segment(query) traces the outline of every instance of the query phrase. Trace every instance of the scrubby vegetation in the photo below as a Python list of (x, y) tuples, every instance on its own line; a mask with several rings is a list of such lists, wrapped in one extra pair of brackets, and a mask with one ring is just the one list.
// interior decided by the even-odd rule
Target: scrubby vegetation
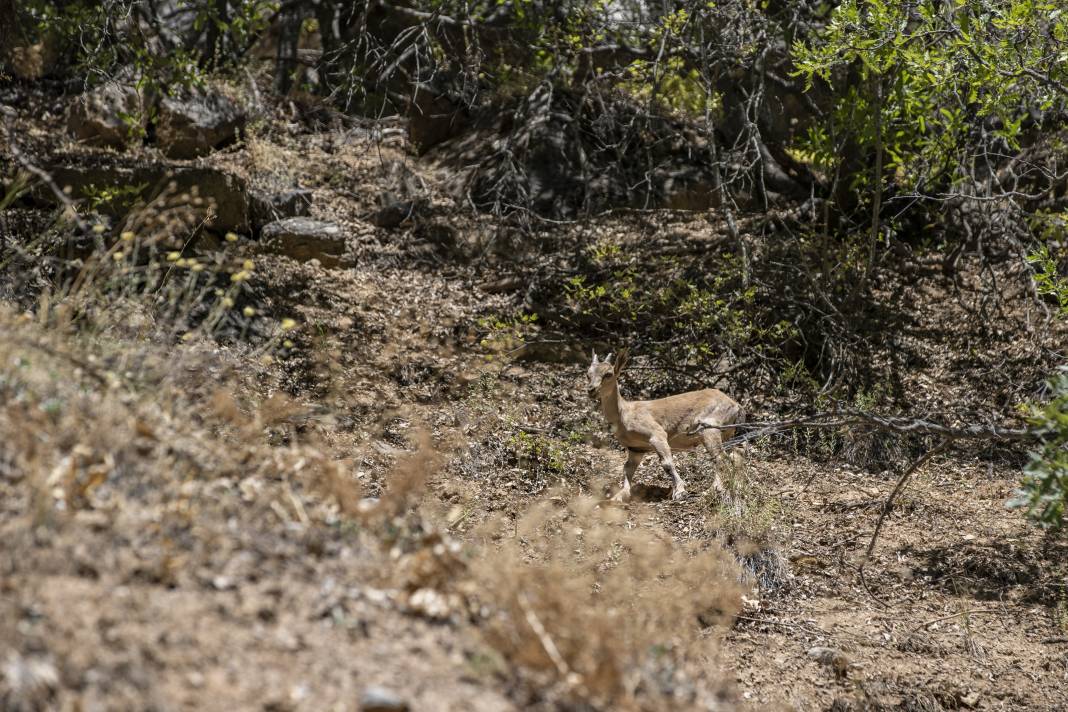
[[(130, 708), (397, 709), (1054, 709), (1065, 706), (1068, 473), (1068, 6), (1040, 0), (777, 2), (511, 2), (0, 0), (0, 580), (0, 710)], [(635, 399), (718, 386), (745, 405), (749, 420), (729, 446), (743, 453), (716, 492), (709, 458), (679, 454), (691, 496), (674, 504), (651, 457), (628, 505), (610, 504), (625, 459), (580, 381), (590, 356), (625, 347), (635, 355), (621, 388)]]

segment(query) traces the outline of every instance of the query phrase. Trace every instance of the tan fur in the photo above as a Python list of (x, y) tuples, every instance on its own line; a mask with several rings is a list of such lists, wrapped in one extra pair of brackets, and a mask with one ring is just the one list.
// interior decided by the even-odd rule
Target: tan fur
[(722, 460), (722, 442), (734, 436), (734, 428), (707, 428), (744, 422), (744, 411), (738, 403), (718, 389), (697, 390), (651, 401), (625, 401), (620, 394), (618, 384), (619, 376), (626, 364), (626, 354), (622, 352), (613, 364), (611, 354), (601, 362), (594, 353), (588, 373), (590, 395), (599, 399), (602, 412), (613, 428), (616, 439), (629, 451), (625, 467), (623, 487), (614, 499), (625, 501), (630, 497), (630, 482), (646, 453), (656, 452), (666, 472), (672, 479), (672, 499), (680, 499), (686, 491), (684, 482), (679, 476), (672, 459), (672, 450), (687, 450), (699, 446), (704, 446), (717, 463), (715, 488), (723, 489), (717, 468)]

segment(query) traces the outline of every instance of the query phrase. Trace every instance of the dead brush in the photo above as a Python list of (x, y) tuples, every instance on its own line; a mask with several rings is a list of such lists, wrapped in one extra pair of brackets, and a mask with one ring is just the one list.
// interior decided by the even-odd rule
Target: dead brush
[[(178, 346), (146, 340), (86, 338), (86, 334), (108, 329), (109, 321), (91, 321), (87, 313), (65, 330), (56, 330), (54, 323), (42, 326), (30, 315), (13, 313), (0, 303), (0, 376), (0, 456), (4, 476), (0, 481), (18, 489), (26, 526), (60, 525), (80, 510), (110, 510), (127, 497), (129, 488), (143, 488), (155, 498), (189, 499), (174, 482), (194, 482), (198, 492), (206, 481), (229, 478), (252, 491), (277, 491), (271, 502), (282, 520), (309, 524), (299, 497), (330, 503), (322, 517), (356, 516), (361, 491), (336, 450), (323, 441), (314, 427), (296, 430), (306, 419), (306, 408), (282, 394), (261, 395), (274, 388), (272, 372), (255, 359), (244, 359), (197, 342)], [(269, 442), (274, 431), (284, 434), (278, 443)]]
[(548, 683), (561, 699), (607, 709), (671, 709), (684, 705), (708, 703), (716, 698), (721, 682), (717, 674), (687, 666), (715, 654), (713, 638), (701, 634), (702, 625), (729, 619), (739, 606), (738, 570), (722, 550), (675, 544), (667, 533), (647, 526), (629, 527), (624, 510), (599, 507), (593, 498), (577, 498), (562, 504), (553, 500), (533, 506), (514, 527), (498, 524), (482, 531), (486, 547), (470, 564), (476, 599), (483, 601), (485, 639), (511, 663), (530, 674), (530, 682)]
[(706, 508), (709, 527), (718, 532), (734, 553), (741, 572), (741, 582), (747, 586), (757, 586), (762, 594), (771, 594), (782, 590), (789, 578), (789, 566), (783, 553), (783, 535), (775, 529), (784, 516), (784, 502), (755, 477), (750, 462), (731, 462), (725, 469), (725, 488), (723, 492), (707, 491), (702, 498), (702, 505)]
[(160, 339), (228, 338), (243, 341), (256, 336), (258, 356), (268, 356), (280, 347), (292, 348), (289, 337), (297, 322), (291, 319), (271, 320), (250, 283), (255, 271), (255, 262), (243, 254), (242, 237), (229, 232), (221, 241), (203, 230), (210, 225), (215, 208), (212, 202), (199, 196), (195, 187), (183, 193), (172, 183), (146, 204), (136, 205), (124, 219), (112, 227), (103, 217), (88, 215), (89, 234), (80, 238), (72, 234), (67, 236), (68, 246), (80, 241), (81, 249), (53, 248), (50, 255), (46, 241), (34, 246), (42, 251), (40, 261), (54, 266), (45, 277), (51, 286), (40, 293), (34, 309), (38, 323), (65, 328), (78, 328), (95, 334)]

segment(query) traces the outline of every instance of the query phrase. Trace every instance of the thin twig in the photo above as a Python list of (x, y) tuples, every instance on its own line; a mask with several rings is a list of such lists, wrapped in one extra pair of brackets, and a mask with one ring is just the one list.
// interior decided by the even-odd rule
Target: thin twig
[(909, 640), (921, 631), (936, 623), (962, 616), (985, 614), (995, 614), (1004, 612), (1000, 609), (977, 609), (962, 611), (934, 619), (926, 622), (912, 630), (904, 639), (904, 641)]
[(73, 201), (55, 182), (50, 174), (29, 161), (18, 147), (14, 137), (14, 133), (10, 125), (10, 118), (5, 124), (5, 132), (7, 136), (7, 141), (11, 154), (22, 167), (45, 183), (60, 203), (64, 206), (71, 217), (81, 230), (88, 231), (90, 226), (81, 218)]
[(886, 518), (892, 509), (894, 499), (904, 486), (913, 473), (934, 456), (943, 451), (950, 445), (953, 439), (945, 438), (939, 445), (929, 450), (911, 464), (902, 475), (889, 495), (883, 507), (863, 559), (858, 567), (858, 571), (862, 584), (872, 598), (885, 606), (888, 605), (873, 594), (868, 586), (864, 577), (864, 568), (869, 560), (884, 522)]
[(531, 606), (525, 592), (521, 591), (517, 594), (517, 599), (524, 613), (526, 620), (538, 638), (543, 648), (553, 663), (562, 678), (566, 681), (571, 680), (571, 670), (552, 639)]
[(10, 340), (20, 345), (38, 350), (52, 357), (67, 361), (79, 368), (87, 375), (106, 388), (109, 384), (108, 380), (97, 368), (80, 358), (31, 339), (19, 336), (8, 336)]

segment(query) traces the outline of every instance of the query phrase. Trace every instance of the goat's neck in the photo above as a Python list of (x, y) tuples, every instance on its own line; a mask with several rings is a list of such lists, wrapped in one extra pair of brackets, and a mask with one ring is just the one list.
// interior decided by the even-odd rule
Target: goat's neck
[(611, 424), (616, 425), (621, 422), (621, 410), (625, 406), (625, 402), (619, 392), (618, 381), (614, 379), (610, 387), (601, 389), (600, 395), (601, 409), (606, 418)]

